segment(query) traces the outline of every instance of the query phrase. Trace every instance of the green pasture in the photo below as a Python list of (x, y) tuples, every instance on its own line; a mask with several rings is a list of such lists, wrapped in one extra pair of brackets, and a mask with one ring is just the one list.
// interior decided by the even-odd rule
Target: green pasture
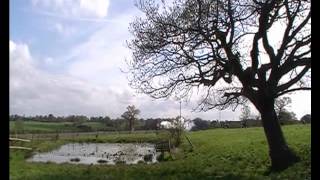
[[(266, 140), (262, 127), (239, 129), (215, 129), (186, 133), (192, 142), (194, 148), (192, 149), (187, 140), (184, 138), (181, 146), (174, 151), (172, 159), (167, 157), (165, 161), (150, 165), (145, 164), (129, 165), (78, 165), (46, 163), (29, 163), (24, 160), (32, 153), (20, 150), (10, 150), (10, 179), (23, 180), (28, 179), (32, 180), (43, 179), (61, 180), (74, 179), (80, 180), (95, 179), (180, 179), (223, 179), (227, 180), (238, 179), (279, 179), (298, 180), (311, 179), (311, 129), (310, 125), (288, 125), (282, 127), (289, 146), (301, 157), (301, 161), (281, 172), (268, 173), (268, 169), (270, 165)], [(65, 143), (73, 141), (84, 142), (156, 142), (168, 137), (166, 133), (161, 132), (157, 134), (153, 133), (116, 134), (102, 135), (97, 138), (93, 136), (82, 136), (77, 139), (62, 139), (54, 141), (42, 140), (33, 141), (29, 145), (36, 151), (46, 151), (56, 148)]]

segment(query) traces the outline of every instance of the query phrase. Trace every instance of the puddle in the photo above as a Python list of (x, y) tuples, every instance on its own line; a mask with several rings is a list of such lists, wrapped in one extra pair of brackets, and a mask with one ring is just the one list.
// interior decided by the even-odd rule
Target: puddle
[(45, 153), (38, 153), (32, 157), (26, 160), (29, 162), (49, 162), (60, 163), (83, 164), (119, 164), (117, 163), (127, 164), (148, 163), (148, 164), (157, 162), (157, 157), (160, 153), (156, 152), (154, 144), (146, 143), (139, 144), (135, 143), (71, 143), (62, 146), (58, 149)]

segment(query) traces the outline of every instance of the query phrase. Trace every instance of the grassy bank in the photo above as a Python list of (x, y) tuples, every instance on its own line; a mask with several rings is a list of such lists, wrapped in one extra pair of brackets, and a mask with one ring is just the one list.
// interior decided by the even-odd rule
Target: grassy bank
[[(310, 179), (311, 165), (311, 146), (310, 125), (292, 125), (283, 127), (284, 133), (287, 139), (289, 146), (303, 159), (298, 163), (284, 171), (277, 173), (265, 174), (270, 164), (268, 157), (267, 143), (262, 128), (234, 129), (217, 129), (187, 133), (194, 146), (193, 152), (185, 139), (175, 155), (175, 160), (163, 162), (151, 165), (142, 164), (132, 165), (119, 165), (115, 166), (107, 165), (103, 165), (95, 166), (45, 163), (29, 163), (25, 162), (26, 153), (22, 151), (10, 151), (10, 179), (115, 179), (291, 179)], [(156, 141), (166, 136), (163, 134), (158, 135), (149, 133), (147, 134), (108, 135), (98, 138), (100, 142), (119, 142)], [(43, 151), (54, 148), (71, 140), (60, 140), (56, 141), (42, 141), (32, 142), (31, 146), (39, 150)], [(83, 137), (78, 140), (84, 142), (95, 141), (91, 137)]]

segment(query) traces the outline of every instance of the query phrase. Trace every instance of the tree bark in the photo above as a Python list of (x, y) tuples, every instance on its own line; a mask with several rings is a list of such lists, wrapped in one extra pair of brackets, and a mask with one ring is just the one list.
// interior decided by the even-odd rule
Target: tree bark
[(129, 125), (130, 133), (134, 131), (134, 119), (133, 118), (129, 120)]
[(276, 171), (285, 169), (294, 163), (298, 161), (299, 161), (299, 157), (289, 148), (286, 142), (278, 120), (278, 118), (274, 109), (274, 104), (270, 99), (269, 102), (264, 101), (263, 105), (260, 110), (262, 122), (269, 147), (269, 154), (271, 161), (271, 169)]

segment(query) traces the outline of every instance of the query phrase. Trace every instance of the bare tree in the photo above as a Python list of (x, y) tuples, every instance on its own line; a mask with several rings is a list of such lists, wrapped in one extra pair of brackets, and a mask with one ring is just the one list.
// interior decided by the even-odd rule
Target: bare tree
[(130, 104), (127, 108), (127, 111), (122, 114), (122, 117), (127, 120), (128, 120), (129, 124), (129, 128), (132, 133), (134, 130), (134, 122), (137, 116), (138, 115), (140, 114), (140, 110), (139, 109), (135, 109), (137, 108), (133, 105), (130, 106)]
[(250, 109), (248, 105), (243, 105), (241, 112), (242, 111), (241, 113), (240, 118), (242, 121), (249, 119), (251, 115), (251, 113)]
[(296, 118), (294, 113), (292, 112), (290, 112), (285, 108), (288, 107), (290, 103), (291, 105), (291, 101), (292, 102), (290, 97), (280, 97), (276, 99), (275, 100), (275, 110), (278, 117), (278, 119), (281, 125), (284, 125), (285, 123), (285, 121), (295, 120)]
[(241, 127), (246, 128), (247, 126), (247, 122), (251, 115), (251, 113), (250, 109), (248, 105), (243, 105), (242, 110), (242, 112), (240, 116), (241, 123)]
[(309, 90), (311, 86), (309, 82), (311, 75), (311, 0), (300, 1), (296, 0), (177, 0), (168, 5), (165, 1), (159, 2), (142, 0), (137, 3), (137, 7), (146, 15), (142, 18), (136, 18), (130, 25), (130, 30), (134, 37), (127, 45), (133, 52), (132, 60), (128, 62), (129, 66), (129, 80), (132, 87), (155, 98), (166, 98), (171, 96), (182, 97), (191, 95), (194, 90), (204, 93), (197, 109), (205, 111), (215, 108), (224, 109), (230, 107), (234, 108), (250, 100), (260, 113), (265, 134), (267, 138), (272, 168), (276, 170), (285, 168), (300, 159), (292, 152), (288, 146), (283, 135), (274, 107), (275, 99), (287, 93), (299, 90)]
[(284, 107), (288, 107), (289, 103), (290, 105), (291, 103), (292, 102), (290, 97), (280, 97), (282, 98), (277, 98), (275, 101), (275, 110), (278, 116), (279, 116), (280, 113), (285, 111), (287, 109)]

